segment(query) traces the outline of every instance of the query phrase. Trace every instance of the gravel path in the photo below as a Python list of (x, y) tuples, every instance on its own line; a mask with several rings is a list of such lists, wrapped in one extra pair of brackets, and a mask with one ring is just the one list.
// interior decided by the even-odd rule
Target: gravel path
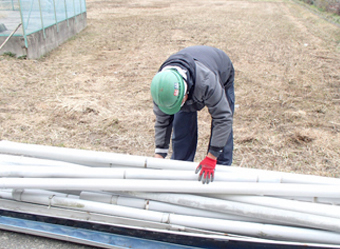
[(57, 249), (96, 249), (97, 247), (86, 246), (79, 244), (52, 239), (35, 236), (6, 231), (0, 229), (0, 249)]

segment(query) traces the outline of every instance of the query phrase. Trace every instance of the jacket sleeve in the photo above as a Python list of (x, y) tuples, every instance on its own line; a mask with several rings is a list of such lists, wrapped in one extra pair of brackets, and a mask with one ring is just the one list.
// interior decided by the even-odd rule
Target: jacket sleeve
[(171, 137), (173, 120), (174, 116), (172, 115), (168, 115), (162, 112), (154, 102), (154, 105), (153, 110), (156, 117), (155, 126), (155, 154), (159, 154), (165, 157), (167, 156), (169, 149), (170, 139)]
[(218, 76), (203, 66), (201, 70), (197, 70), (196, 83), (196, 87), (200, 87), (199, 91), (201, 92), (201, 99), (207, 107), (212, 119), (211, 139), (210, 144), (209, 152), (218, 157), (222, 151), (227, 142), (229, 135), (231, 131), (232, 123), (232, 113), (223, 87)]

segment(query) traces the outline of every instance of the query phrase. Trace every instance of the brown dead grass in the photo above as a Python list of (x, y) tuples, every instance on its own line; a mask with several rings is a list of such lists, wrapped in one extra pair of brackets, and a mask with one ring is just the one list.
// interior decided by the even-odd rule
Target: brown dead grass
[[(288, 1), (221, 1), (215, 0), (193, 1), (143, 0), (105, 1), (87, 0), (88, 26), (84, 31), (45, 57), (38, 60), (20, 60), (0, 55), (0, 138), (13, 141), (151, 156), (154, 150), (153, 133), (154, 118), (149, 90), (150, 81), (160, 65), (169, 55), (187, 46), (200, 44), (219, 47), (228, 53), (236, 68), (236, 109), (234, 121), (235, 144), (234, 165), (281, 171), (339, 177), (340, 149), (340, 29), (308, 11), (300, 6)], [(210, 117), (205, 109), (199, 113), (199, 144), (195, 160), (200, 161), (205, 155), (210, 128)]]

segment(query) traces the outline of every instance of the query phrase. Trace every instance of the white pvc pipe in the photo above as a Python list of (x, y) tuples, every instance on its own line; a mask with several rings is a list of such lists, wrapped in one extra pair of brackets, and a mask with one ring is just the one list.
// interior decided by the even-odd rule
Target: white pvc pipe
[[(313, 197), (303, 197), (285, 196), (280, 196), (280, 198), (291, 200), (303, 201), (304, 202), (321, 203), (333, 205), (337, 205), (340, 206), (340, 197), (338, 198), (331, 198)], [(275, 197), (274, 195), (273, 197)]]
[(20, 196), (21, 194), (25, 193), (25, 195), (32, 195), (37, 196), (41, 195), (44, 196), (48, 196), (51, 198), (55, 196), (60, 197), (68, 198), (79, 199), (79, 197), (80, 196), (67, 193), (56, 192), (54, 191), (50, 191), (38, 189), (12, 189), (11, 192), (12, 195)]
[(231, 233), (264, 238), (304, 242), (334, 244), (340, 244), (340, 234), (332, 232), (322, 231), (317, 230), (274, 225), (267, 225), (249, 222), (233, 221), (181, 215), (170, 214), (143, 210), (127, 207), (123, 207), (115, 205), (93, 202), (84, 200), (63, 198), (63, 197), (38, 196), (27, 194), (20, 192), (17, 196), (14, 192), (14, 197), (18, 200), (42, 204), (59, 207), (68, 208), (90, 212), (138, 219), (191, 227), (216, 231), (227, 233)]
[(112, 167), (116, 165), (128, 166), (133, 167), (145, 167), (146, 157), (126, 155), (113, 153), (84, 150), (40, 145), (19, 143), (2, 140), (0, 143), (0, 153), (4, 153), (16, 155), (21, 155), (40, 158), (67, 162), (90, 166), (101, 167)]
[[(186, 171), (182, 170), (178, 171), (174, 170), (145, 169), (131, 168), (126, 167), (122, 168), (109, 168), (78, 166), (71, 163), (69, 168), (67, 164), (62, 167), (58, 167), (54, 165), (46, 165), (40, 164), (39, 159), (36, 159), (39, 166), (30, 166), (31, 165), (21, 166), (13, 165), (9, 163), (4, 163), (0, 168), (0, 177), (15, 177), (38, 178), (103, 178), (126, 179), (138, 179), (161, 180), (190, 180), (197, 181), (198, 177), (193, 171)], [(215, 181), (234, 182), (255, 182), (280, 183), (279, 179), (273, 175), (261, 176), (231, 172), (229, 173), (225, 172), (221, 172), (215, 175)], [(32, 165), (35, 161), (31, 160)], [(67, 171), (64, 167), (68, 167)]]
[[(219, 238), (224, 240), (228, 240), (228, 236), (224, 236), (222, 233), (200, 229), (190, 228), (186, 228), (182, 226), (178, 226), (165, 223), (160, 223), (144, 220), (139, 220), (130, 218), (113, 216), (91, 212), (87, 212), (85, 211), (68, 209), (27, 202), (19, 202), (15, 200), (0, 199), (0, 206), (2, 210), (15, 211), (21, 213), (46, 216), (47, 217), (52, 217), (89, 222), (93, 224), (104, 224), (108, 225), (113, 224), (124, 229), (133, 229), (155, 231), (162, 231), (172, 235), (174, 233), (183, 235), (192, 236), (190, 233), (194, 233), (200, 237)], [(252, 238), (252, 241), (256, 241), (260, 239)]]
[(131, 191), (150, 192), (185, 193), (208, 194), (252, 195), (283, 196), (327, 197), (336, 198), (340, 196), (340, 188), (336, 185), (289, 184), (261, 183), (215, 182), (208, 184), (203, 184), (197, 181), (182, 181), (160, 180), (139, 180), (105, 179), (93, 179), (45, 178), (2, 178), (0, 182), (0, 188), (30, 188), (52, 190), (70, 190), (93, 191)]
[[(51, 191), (41, 190), (37, 189), (31, 190), (33, 189), (26, 189), (25, 192), (26, 194), (37, 195), (48, 195), (51, 197), (55, 196), (67, 198), (79, 199), (79, 196), (70, 194), (57, 192)], [(15, 193), (15, 195), (19, 195), (25, 191), (20, 189), (15, 190), (11, 189), (7, 189), (5, 190), (0, 190), (0, 198), (7, 199), (14, 199), (13, 197), (13, 193)]]
[(298, 212), (290, 211), (269, 207), (260, 206), (251, 204), (211, 198), (191, 195), (179, 194), (171, 194), (143, 193), (138, 192), (130, 194), (133, 196), (171, 203), (177, 205), (181, 205), (189, 207), (193, 207), (205, 210), (213, 211), (249, 217), (254, 217), (266, 220), (275, 220), (284, 223), (284, 222), (295, 225), (332, 231), (336, 232), (340, 232), (340, 219), (326, 217), (324, 216), (314, 215)]
[(325, 204), (315, 203), (310, 203), (298, 201), (282, 199), (281, 198), (258, 196), (246, 196), (224, 195), (210, 195), (209, 197), (239, 202), (252, 204), (262, 206), (270, 207), (298, 212), (309, 214), (318, 215), (340, 219), (340, 206), (334, 206)]
[(191, 219), (185, 216), (172, 216), (172, 222), (180, 225), (189, 224), (193, 227), (201, 227), (205, 229), (218, 231), (237, 234), (242, 234), (247, 236), (251, 236), (271, 239), (282, 240), (305, 242), (324, 243), (330, 244), (339, 245), (339, 239), (340, 235), (336, 233), (329, 232), (317, 230), (284, 226), (261, 224), (246, 222), (229, 221), (214, 219), (203, 218)]
[[(325, 177), (312, 175), (294, 174), (285, 173), (273, 172), (275, 174), (281, 174), (281, 183), (292, 183), (309, 184), (313, 184), (332, 185), (340, 185), (340, 179), (338, 178)], [(249, 171), (246, 172), (250, 173)], [(238, 172), (241, 173), (241, 172), (242, 171)]]
[[(92, 167), (79, 166), (71, 167), (75, 164), (70, 164), (70, 168), (67, 164), (62, 167), (57, 167), (54, 165), (44, 165), (38, 161), (42, 159), (36, 159), (39, 166), (32, 166), (28, 165), (24, 166), (17, 166), (16, 164), (4, 163), (0, 168), (0, 177), (19, 177), (42, 178), (50, 177), (51, 178), (104, 178), (127, 179), (172, 180), (190, 180), (197, 181), (198, 177), (193, 171), (175, 170), (147, 169), (131, 168), (126, 167), (122, 168), (116, 168), (118, 167), (110, 168)], [(230, 173), (224, 172), (220, 172), (215, 175), (215, 181), (236, 182), (256, 182), (279, 183), (280, 179), (273, 175), (261, 176), (231, 172)], [(31, 164), (34, 165), (34, 161), (31, 157)], [(64, 167), (68, 167), (66, 171)]]
[(78, 168), (76, 169), (82, 168), (86, 168), (82, 165), (76, 164), (60, 161), (51, 160), (36, 158), (22, 156), (18, 156), (10, 155), (0, 154), (0, 166), (1, 168), (7, 166), (20, 166), (24, 167), (37, 166), (48, 167), (52, 167), (73, 168)]
[(0, 191), (0, 198), (5, 199), (12, 199), (12, 192), (1, 190)]
[[(156, 201), (136, 198), (128, 197), (117, 195), (94, 192), (90, 192), (82, 191), (80, 195), (80, 199), (98, 202), (118, 205), (154, 211), (170, 213), (185, 215), (222, 219), (231, 220), (245, 221), (252, 222), (263, 222), (263, 220), (253, 218), (245, 217), (234, 215), (225, 214), (218, 212), (214, 212), (192, 208)], [(270, 223), (273, 224), (279, 224), (277, 223)]]
[[(182, 202), (190, 203), (195, 208), (184, 208), (188, 214), (193, 214), (197, 207), (204, 208), (218, 212), (229, 212), (239, 215), (253, 216), (277, 222), (288, 222), (297, 226), (304, 226), (333, 231), (340, 233), (339, 207), (309, 203), (297, 203), (279, 198), (251, 196), (234, 196), (238, 195), (252, 195), (279, 196), (283, 198), (310, 199), (314, 202), (331, 199), (333, 203), (339, 203), (340, 197), (339, 178), (332, 178), (285, 173), (235, 167), (216, 166), (215, 181), (206, 186), (197, 181), (197, 176), (193, 173), (197, 163), (101, 152), (80, 150), (37, 145), (27, 145), (5, 141), (0, 141), (0, 153), (6, 153), (52, 159), (54, 163), (40, 164), (37, 168), (29, 166), (36, 164), (18, 163), (14, 163), (9, 160), (5, 161), (7, 155), (0, 154), (0, 176), (21, 177), (35, 177), (31, 179), (14, 178), (10, 179), (0, 178), (0, 196), (9, 197), (9, 192), (1, 188), (23, 188), (57, 190), (67, 194), (58, 193), (54, 194), (45, 191), (27, 190), (23, 193), (15, 191), (14, 196), (22, 198), (32, 198), (36, 200), (43, 196), (48, 196), (50, 206), (54, 202), (61, 206), (69, 208), (73, 205), (80, 205), (72, 208), (82, 210), (83, 202), (70, 201), (67, 193), (86, 190), (91, 191), (135, 191), (168, 193), (162, 195), (169, 199), (173, 197), (172, 193), (191, 193), (209, 195), (234, 195), (228, 200), (219, 200), (208, 198), (208, 200), (196, 203), (199, 197), (189, 199), (181, 198)], [(209, 229), (221, 232), (230, 232), (224, 228), (231, 226), (229, 221), (224, 218), (214, 219), (203, 217), (190, 217), (182, 215), (154, 212), (157, 222), (166, 222), (180, 226), (184, 224), (202, 229)], [(265, 227), (259, 227), (257, 223), (246, 222), (234, 223), (233, 232), (250, 236), (266, 231)], [(280, 233), (294, 241), (296, 237), (302, 238), (303, 234), (302, 230), (294, 230), (295, 234), (288, 234), (296, 227), (290, 227), (286, 235), (286, 227), (278, 229), (274, 225), (273, 230), (275, 238), (281, 239)], [(163, 203), (151, 201), (147, 201), (147, 208), (170, 211), (180, 209), (176, 202), (172, 207)], [(128, 206), (145, 206), (145, 200), (136, 201), (126, 197), (117, 197), (116, 204), (124, 204)], [(308, 242), (314, 242), (319, 239), (312, 236), (327, 236), (333, 234), (327, 242), (334, 243), (331, 239), (340, 241), (333, 235), (336, 233), (313, 234), (314, 229), (306, 229)], [(97, 212), (105, 208), (94, 201), (84, 207), (90, 206), (89, 212)], [(65, 169), (66, 164), (82, 169), (81, 170)], [(152, 179), (154, 180), (125, 180), (112, 178)], [(36, 177), (61, 177), (60, 179), (38, 178)], [(117, 209), (117, 213), (125, 213), (126, 210)], [(113, 167), (118, 170), (103, 168), (99, 167)], [(16, 165), (25, 165), (26, 169), (19, 170), (24, 167)], [(255, 234), (254, 223), (258, 230)], [(31, 163), (37, 158), (30, 158)], [(203, 224), (207, 222), (212, 222), (215, 224)], [(134, 166), (134, 170), (126, 168)], [(69, 196), (75, 199), (79, 196)], [(137, 217), (142, 214), (132, 214)], [(83, 165), (97, 167), (90, 168)], [(86, 179), (73, 179), (77, 177)], [(205, 212), (198, 209), (197, 212)], [(223, 199), (227, 197), (218, 197)]]
[[(133, 167), (162, 169), (183, 170), (187, 170), (194, 171), (198, 164), (194, 162), (186, 162), (174, 160), (168, 160), (150, 157), (134, 156), (121, 154), (74, 149), (65, 148), (30, 144), (24, 144), (2, 140), (0, 143), (0, 153), (6, 153), (36, 157), (69, 162), (96, 167), (115, 167), (124, 166)], [(305, 175), (270, 171), (255, 169), (217, 165), (215, 175), (217, 176), (219, 172), (232, 172), (242, 174), (249, 174), (258, 177), (258, 182), (266, 182), (269, 177), (273, 183), (273, 177), (276, 178), (275, 182), (288, 183), (322, 184), (331, 185), (340, 184), (340, 179), (327, 177)]]
[(22, 166), (10, 166), (6, 165), (0, 168), (0, 177), (13, 177), (36, 178), (109, 178), (124, 179), (126, 169), (101, 168), (84, 167), (80, 170), (76, 168), (71, 168), (67, 169), (58, 167), (31, 166), (30, 167)]
[(13, 191), (13, 198), (18, 201), (31, 202), (40, 204), (44, 204), (50, 206), (61, 207), (69, 209), (88, 211), (96, 213), (112, 215), (117, 215), (117, 216), (133, 218), (165, 223), (170, 219), (168, 214), (150, 211), (133, 209), (133, 208), (119, 206), (83, 200), (67, 198), (63, 197), (47, 195), (38, 194), (38, 195), (31, 191), (20, 190), (18, 191)]
[[(217, 165), (215, 172), (215, 178), (222, 173), (228, 173), (237, 174), (250, 177), (255, 177), (257, 182), (291, 183), (316, 184), (329, 185), (340, 185), (340, 179), (338, 178), (325, 177), (310, 175), (295, 174), (291, 173), (279, 172), (248, 168), (244, 168), (232, 166)], [(164, 169), (171, 169), (180, 171), (187, 170), (194, 171), (199, 164), (192, 162), (187, 162), (175, 160), (167, 160), (156, 158), (147, 158), (146, 166), (147, 168)]]
[[(0, 177), (14, 177), (37, 178), (103, 178), (126, 179), (138, 179), (161, 180), (188, 180), (197, 181), (198, 177), (193, 171), (183, 171), (167, 170), (128, 168), (101, 168), (85, 167), (80, 170), (76, 168), (71, 168), (66, 170), (63, 168), (56, 167), (32, 166), (29, 167), (25, 166), (17, 166), (5, 165), (0, 168)], [(259, 179), (256, 176), (244, 175), (233, 173), (226, 173), (222, 172), (215, 177), (215, 181), (236, 182), (255, 182)], [(274, 178), (272, 182), (276, 182)]]

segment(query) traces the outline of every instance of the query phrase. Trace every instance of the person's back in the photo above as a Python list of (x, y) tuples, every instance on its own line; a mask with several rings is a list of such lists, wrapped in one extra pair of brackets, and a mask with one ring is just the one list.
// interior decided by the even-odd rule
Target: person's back
[(229, 76), (228, 72), (232, 71), (232, 64), (230, 59), (225, 52), (217, 48), (208, 46), (192, 46), (183, 49), (176, 53), (170, 56), (167, 61), (171, 61), (172, 59), (181, 55), (188, 55), (196, 61), (199, 61), (207, 67), (214, 72), (218, 72), (221, 82), (226, 88), (230, 87), (231, 82), (229, 81), (227, 85), (224, 83), (227, 83)]

